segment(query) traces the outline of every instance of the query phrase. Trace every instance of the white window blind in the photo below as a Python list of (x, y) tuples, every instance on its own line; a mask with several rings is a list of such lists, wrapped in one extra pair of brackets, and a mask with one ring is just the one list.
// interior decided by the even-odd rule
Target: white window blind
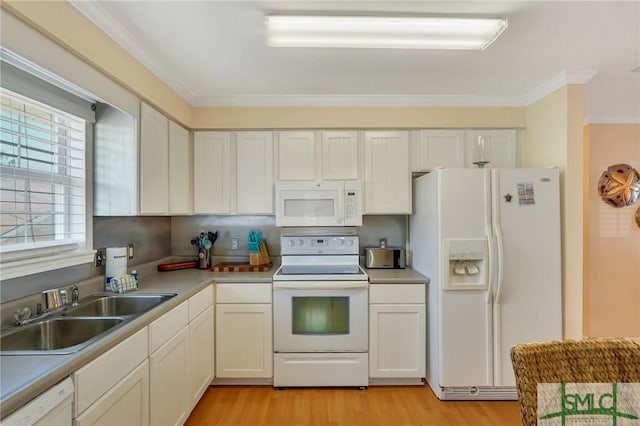
[[(0, 199), (0, 251), (4, 254), (27, 249), (23, 257), (33, 257), (39, 254), (32, 249), (55, 248), (57, 252), (77, 249), (83, 246), (86, 239), (85, 177), (85, 121), (77, 117), (0, 87), (1, 108), (0, 121), (0, 162), (1, 176)], [(46, 254), (50, 250), (46, 250), (40, 254)]]

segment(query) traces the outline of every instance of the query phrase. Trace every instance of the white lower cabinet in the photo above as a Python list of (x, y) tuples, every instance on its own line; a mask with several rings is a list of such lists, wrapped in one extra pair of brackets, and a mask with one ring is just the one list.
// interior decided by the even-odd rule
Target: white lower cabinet
[(149, 401), (149, 363), (147, 359), (142, 363), (74, 420), (76, 426), (144, 425), (149, 425), (148, 405)]
[(273, 377), (272, 311), (271, 296), (271, 283), (250, 284), (244, 283), (223, 283), (216, 286), (216, 308), (215, 318), (216, 340), (216, 379), (269, 379)]
[(148, 340), (147, 328), (145, 327), (74, 373), (72, 377), (75, 387), (74, 410), (74, 421), (76, 425), (149, 425), (149, 372), (147, 356)]
[(168, 312), (149, 326), (150, 366), (150, 424), (155, 425), (180, 425), (184, 423), (213, 378), (213, 290), (210, 285), (185, 302)]
[(189, 394), (188, 403), (188, 411), (192, 410), (212, 382), (214, 375), (214, 319), (213, 296), (213, 288), (210, 286), (189, 299), (189, 348), (188, 375), (189, 379), (188, 390)]
[(425, 284), (371, 284), (370, 288), (369, 335), (369, 375), (371, 379), (397, 379), (399, 383), (407, 379), (414, 379), (417, 384), (425, 376), (426, 358)]
[(150, 357), (150, 419), (151, 425), (182, 425), (188, 417), (187, 404), (188, 395), (187, 391), (188, 385), (187, 367), (189, 347), (188, 342), (189, 333), (186, 324), (172, 338), (153, 353)]

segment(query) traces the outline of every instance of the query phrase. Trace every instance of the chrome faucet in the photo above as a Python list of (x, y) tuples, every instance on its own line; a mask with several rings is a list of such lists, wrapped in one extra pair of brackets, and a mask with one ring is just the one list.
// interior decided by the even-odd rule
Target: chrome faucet
[(78, 306), (79, 302), (80, 295), (79, 294), (79, 289), (77, 285), (73, 285), (70, 287), (71, 295), (71, 306)]

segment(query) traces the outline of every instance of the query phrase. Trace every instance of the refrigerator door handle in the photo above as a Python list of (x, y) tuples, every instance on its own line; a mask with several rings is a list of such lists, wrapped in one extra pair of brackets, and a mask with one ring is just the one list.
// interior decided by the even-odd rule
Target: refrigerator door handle
[(502, 234), (500, 226), (494, 223), (497, 251), (497, 274), (496, 285), (495, 300), (495, 304), (501, 304), (501, 296), (503, 284), (503, 247)]
[(494, 264), (494, 251), (493, 238), (490, 231), (490, 229), (487, 225), (485, 228), (485, 235), (487, 242), (487, 273), (486, 277), (487, 287), (487, 292), (486, 303), (491, 304), (493, 300), (493, 290)]
[(486, 383), (493, 385), (494, 373), (494, 368), (493, 353), (494, 349), (493, 344), (493, 328), (491, 325), (493, 322), (493, 286), (494, 262), (494, 250), (493, 239), (490, 228), (487, 224), (485, 227), (485, 235), (487, 239), (487, 276), (486, 315), (486, 322), (487, 326), (485, 331), (486, 335)]

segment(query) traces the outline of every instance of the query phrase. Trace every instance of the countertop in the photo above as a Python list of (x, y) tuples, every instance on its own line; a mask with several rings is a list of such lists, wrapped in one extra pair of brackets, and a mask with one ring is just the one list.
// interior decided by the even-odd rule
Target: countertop
[[(130, 321), (126, 324), (98, 341), (75, 353), (66, 355), (40, 355), (0, 356), (0, 403), (1, 407), (0, 418), (5, 417), (46, 390), (150, 323), (215, 281), (221, 283), (243, 283), (270, 282), (279, 265), (275, 264), (267, 272), (212, 272), (208, 270), (189, 269), (165, 272), (154, 271), (140, 276), (138, 293), (178, 293), (172, 299)], [(371, 284), (388, 283), (428, 283), (428, 278), (409, 268), (404, 269), (366, 269)]]
[(429, 279), (423, 275), (410, 268), (400, 269), (365, 269), (365, 270), (369, 276), (369, 280), (370, 284), (408, 284), (406, 283), (414, 284), (429, 283)]
[(137, 317), (105, 337), (75, 353), (66, 355), (38, 355), (0, 356), (0, 419), (5, 417), (60, 381), (181, 303), (213, 282), (232, 282), (237, 283), (270, 282), (277, 266), (273, 266), (268, 272), (245, 272), (219, 273), (206, 270), (190, 269), (166, 272), (153, 272), (141, 276), (137, 293), (177, 293), (176, 296), (157, 307)]

